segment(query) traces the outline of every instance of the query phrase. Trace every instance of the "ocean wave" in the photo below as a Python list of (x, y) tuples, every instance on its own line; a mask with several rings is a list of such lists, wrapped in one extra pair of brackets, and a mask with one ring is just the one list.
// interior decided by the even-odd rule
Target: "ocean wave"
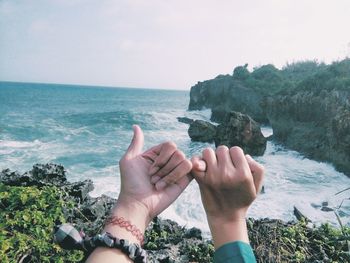
[(39, 146), (43, 144), (44, 143), (39, 140), (29, 141), (22, 141), (4, 140), (0, 140), (0, 150), (2, 147), (11, 148), (25, 148)]

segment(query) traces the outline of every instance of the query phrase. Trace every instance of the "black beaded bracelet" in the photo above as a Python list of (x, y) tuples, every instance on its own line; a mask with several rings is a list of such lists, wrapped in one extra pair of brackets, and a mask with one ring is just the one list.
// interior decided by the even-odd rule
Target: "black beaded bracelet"
[(77, 249), (85, 251), (90, 254), (95, 248), (100, 247), (114, 248), (119, 249), (125, 254), (132, 260), (137, 263), (142, 263), (147, 262), (147, 256), (146, 251), (142, 249), (140, 245), (132, 243), (129, 243), (129, 241), (124, 239), (119, 239), (115, 237), (111, 234), (107, 232), (102, 233), (95, 236), (91, 238), (83, 235), (76, 230), (72, 225), (68, 224), (64, 224), (59, 226), (55, 232), (54, 240), (64, 249)]

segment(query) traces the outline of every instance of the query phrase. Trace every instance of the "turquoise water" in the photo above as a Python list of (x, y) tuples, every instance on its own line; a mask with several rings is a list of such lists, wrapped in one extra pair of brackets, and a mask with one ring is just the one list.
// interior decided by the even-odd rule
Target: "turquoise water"
[[(92, 179), (95, 184), (94, 196), (104, 194), (117, 197), (119, 189), (119, 172), (118, 161), (127, 147), (132, 136), (132, 124), (139, 124), (145, 132), (145, 148), (171, 139), (189, 156), (200, 153), (205, 147), (214, 145), (191, 142), (187, 134), (188, 125), (178, 122), (176, 117), (185, 116), (192, 118), (209, 120), (210, 110), (187, 112), (190, 92), (184, 91), (91, 87), (64, 85), (56, 85), (0, 82), (0, 169), (9, 168), (23, 172), (30, 169), (34, 163), (54, 162), (63, 164), (68, 172), (68, 179), (74, 181), (84, 179)], [(282, 146), (269, 142), (265, 155), (256, 159), (265, 164), (267, 171), (265, 183), (266, 193), (260, 196), (249, 212), (249, 216), (278, 218), (286, 220), (293, 220), (293, 205), (297, 206), (316, 222), (330, 222), (337, 225), (334, 213), (321, 211), (316, 206), (327, 200), (330, 206), (337, 206), (343, 198), (350, 197), (350, 192), (335, 196), (334, 194), (350, 185), (350, 179), (343, 174), (336, 172), (331, 165), (310, 160), (293, 151), (286, 150)], [(193, 182), (175, 204), (163, 213), (163, 217), (174, 219), (180, 223), (207, 229), (205, 218), (197, 185)], [(350, 204), (346, 201), (338, 211), (344, 223), (350, 222)], [(267, 135), (273, 131), (266, 126), (263, 131)]]

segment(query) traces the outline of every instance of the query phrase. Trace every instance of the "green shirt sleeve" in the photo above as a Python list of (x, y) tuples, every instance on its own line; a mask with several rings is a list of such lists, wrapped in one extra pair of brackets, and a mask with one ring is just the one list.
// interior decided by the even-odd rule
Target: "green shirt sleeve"
[(214, 263), (256, 263), (256, 260), (251, 246), (248, 244), (244, 242), (240, 241), (236, 241), (234, 242), (226, 243), (217, 249), (214, 254)]

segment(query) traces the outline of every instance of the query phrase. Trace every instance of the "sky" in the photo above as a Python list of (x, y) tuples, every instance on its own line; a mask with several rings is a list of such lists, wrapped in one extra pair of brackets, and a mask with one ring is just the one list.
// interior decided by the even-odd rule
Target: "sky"
[(271, 63), (280, 68), (285, 64), (303, 60), (316, 60), (328, 63), (350, 56), (350, 0), (344, 0), (211, 0), (7, 0), (0, 0), (0, 80), (11, 81), (75, 84), (188, 90), (199, 81), (213, 78), (220, 74), (232, 74), (234, 67), (248, 63), (249, 69), (266, 64)]

